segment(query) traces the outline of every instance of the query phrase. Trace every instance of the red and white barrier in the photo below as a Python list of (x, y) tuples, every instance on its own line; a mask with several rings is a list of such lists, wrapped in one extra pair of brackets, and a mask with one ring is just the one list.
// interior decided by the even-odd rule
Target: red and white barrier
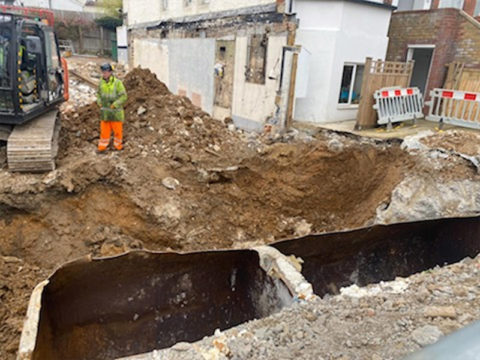
[(445, 89), (435, 89), (431, 91), (431, 101), (426, 104), (429, 106), (429, 113), (427, 117), (427, 120), (435, 121), (441, 123), (446, 123), (466, 127), (480, 129), (480, 93)]
[(413, 95), (415, 90), (413, 89), (415, 88), (403, 88), (399, 89), (381, 90), (380, 89), (381, 97), (384, 98), (388, 98), (402, 96)]
[(423, 96), (418, 88), (412, 87), (414, 88), (386, 88), (378, 90), (374, 94), (375, 104), (373, 108), (377, 110), (378, 118), (378, 124), (387, 124), (391, 125), (392, 123), (423, 118)]

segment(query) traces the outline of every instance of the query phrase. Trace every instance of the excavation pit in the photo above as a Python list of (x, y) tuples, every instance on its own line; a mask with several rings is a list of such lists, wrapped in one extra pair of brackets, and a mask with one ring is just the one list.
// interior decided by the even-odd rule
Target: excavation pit
[(345, 232), (309, 236), (299, 239), (283, 241), (272, 245), (284, 254), (299, 257), (304, 261), (302, 275), (312, 284), (315, 294), (322, 296), (326, 294), (338, 294), (340, 288), (355, 284), (362, 286), (383, 281), (393, 280), (397, 277), (406, 277), (419, 272), (430, 269), (438, 265), (452, 264), (468, 257), (475, 257), (480, 251), (480, 217), (454, 218), (388, 225), (381, 225)]
[[(283, 283), (268, 276), (259, 266), (259, 255), (254, 251), (205, 252), (192, 254), (154, 253), (140, 251), (113, 258), (91, 260), (84, 259), (67, 264), (59, 269), (45, 282), (36, 289), (30, 303), (28, 317), (20, 347), (20, 355), (27, 359), (56, 359), (85, 360), (118, 358), (147, 352), (168, 347), (182, 341), (193, 342), (213, 334), (216, 329), (224, 330), (250, 320), (266, 317), (292, 302), (292, 296)], [(38, 327), (34, 320), (39, 317)]]

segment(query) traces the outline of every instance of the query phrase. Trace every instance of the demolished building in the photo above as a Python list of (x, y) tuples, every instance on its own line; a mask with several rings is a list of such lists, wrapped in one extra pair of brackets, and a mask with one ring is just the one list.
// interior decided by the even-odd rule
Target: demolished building
[(327, 0), (312, 1), (302, 0), (258, 0), (228, 1), (209, 0), (161, 1), (153, 4), (145, 0), (135, 2), (124, 0), (124, 9), (127, 15), (129, 64), (150, 68), (174, 93), (187, 96), (197, 105), (218, 119), (231, 117), (237, 126), (249, 130), (262, 130), (267, 123), (282, 126), (293, 119), (312, 122), (331, 122), (355, 118), (358, 106), (363, 68), (366, 57), (385, 58), (388, 43), (387, 32), (393, 7), (386, 1), (348, 0), (337, 1)]

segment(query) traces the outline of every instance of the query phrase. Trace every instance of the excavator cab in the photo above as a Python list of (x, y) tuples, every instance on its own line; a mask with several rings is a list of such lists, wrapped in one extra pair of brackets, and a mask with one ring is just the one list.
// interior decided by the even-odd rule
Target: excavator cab
[(66, 61), (61, 58), (57, 41), (53, 28), (53, 13), (45, 10), (0, 5), (0, 140), (7, 141), (7, 157), (9, 171), (34, 172), (54, 171), (57, 151), (60, 122), (58, 114), (58, 105), (68, 99), (68, 71)]
[(52, 27), (40, 21), (31, 20), (15, 14), (4, 14), (0, 14), (0, 124), (8, 124), (15, 125), (22, 124), (46, 112), (64, 100), (64, 71), (55, 34)]

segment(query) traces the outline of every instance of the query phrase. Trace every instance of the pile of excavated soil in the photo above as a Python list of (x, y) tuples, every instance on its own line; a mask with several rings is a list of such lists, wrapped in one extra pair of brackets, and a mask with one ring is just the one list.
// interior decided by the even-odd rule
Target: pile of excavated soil
[(480, 134), (461, 130), (450, 130), (443, 133), (438, 133), (421, 139), (421, 142), (430, 148), (440, 148), (449, 151), (460, 153), (471, 156), (478, 156), (480, 153)]
[[(137, 68), (126, 75), (124, 83), (128, 93), (128, 98), (125, 108), (126, 121), (124, 130), (127, 156), (134, 157), (148, 153), (152, 153), (165, 158), (179, 156), (186, 158), (190, 157), (186, 152), (190, 153), (194, 158), (199, 156), (205, 152), (216, 153), (234, 152), (244, 145), (240, 142), (236, 133), (228, 130), (223, 123), (213, 119), (206, 113), (192, 104), (188, 98), (174, 95), (149, 70)], [(65, 112), (62, 121), (62, 138), (60, 156), (61, 160), (68, 155), (72, 148), (79, 148), (87, 142), (93, 143), (98, 139), (99, 123), (99, 107), (93, 103), (82, 108), (77, 112)]]
[(0, 259), (0, 314), (2, 321), (0, 332), (0, 359), (13, 359), (28, 298), (34, 286), (58, 265), (89, 253), (99, 256), (117, 254), (127, 250), (141, 248), (182, 251), (246, 247), (253, 244), (268, 243), (282, 238), (364, 226), (373, 222), (378, 205), (388, 203), (393, 190), (408, 174), (431, 173), (441, 182), (442, 177), (477, 179), (475, 172), (460, 159), (436, 159), (418, 163), (415, 157), (400, 149), (399, 144), (371, 141), (325, 133), (309, 142), (265, 143), (258, 135), (243, 136), (192, 105), (188, 99), (174, 95), (148, 70), (135, 69), (124, 78), (130, 100), (126, 103), (125, 150), (99, 155), (95, 152), (98, 139), (98, 108), (93, 104), (63, 115), (58, 170), (47, 174), (14, 174), (0, 170), (0, 256), (7, 257), (7, 261)]

